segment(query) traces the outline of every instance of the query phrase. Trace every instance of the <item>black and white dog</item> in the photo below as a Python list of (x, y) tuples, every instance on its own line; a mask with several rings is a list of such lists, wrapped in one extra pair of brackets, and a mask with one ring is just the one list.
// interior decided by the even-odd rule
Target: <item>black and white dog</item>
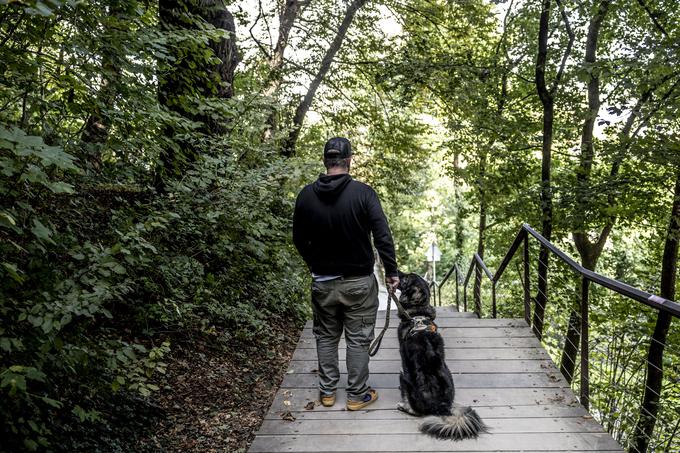
[(420, 431), (437, 438), (459, 440), (478, 437), (481, 432), (486, 432), (487, 428), (476, 412), (469, 407), (453, 407), (455, 390), (451, 373), (445, 362), (444, 342), (434, 322), (436, 311), (429, 303), (430, 293), (428, 283), (416, 274), (401, 274), (399, 287), (401, 294), (399, 301), (411, 319), (400, 313), (401, 320), (398, 331), (402, 369), (400, 384), (402, 402), (397, 405), (398, 409), (415, 416), (427, 416), (420, 427)]

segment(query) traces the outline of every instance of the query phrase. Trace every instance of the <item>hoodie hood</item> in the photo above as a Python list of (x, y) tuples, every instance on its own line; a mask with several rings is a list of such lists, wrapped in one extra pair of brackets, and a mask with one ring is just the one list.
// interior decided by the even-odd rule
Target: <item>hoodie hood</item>
[(313, 190), (322, 202), (334, 202), (353, 178), (348, 174), (329, 175), (321, 174), (318, 179), (318, 180), (313, 183)]

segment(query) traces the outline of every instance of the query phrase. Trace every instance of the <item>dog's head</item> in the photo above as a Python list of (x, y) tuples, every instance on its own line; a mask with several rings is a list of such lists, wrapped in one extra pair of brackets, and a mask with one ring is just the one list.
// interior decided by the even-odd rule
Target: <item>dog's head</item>
[(421, 277), (413, 272), (408, 274), (400, 273), (400, 282), (398, 288), (401, 292), (399, 300), (404, 309), (412, 316), (427, 316), (434, 319), (434, 309), (430, 305), (430, 292), (428, 283)]

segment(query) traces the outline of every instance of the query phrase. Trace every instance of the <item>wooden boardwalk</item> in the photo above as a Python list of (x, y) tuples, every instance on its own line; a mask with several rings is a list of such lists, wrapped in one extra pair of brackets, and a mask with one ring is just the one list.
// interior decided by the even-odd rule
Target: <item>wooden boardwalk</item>
[[(458, 442), (431, 439), (417, 431), (420, 420), (397, 411), (395, 407), (400, 398), (398, 383), (400, 363), (396, 332), (397, 319), (394, 314), (379, 353), (371, 360), (369, 384), (379, 391), (379, 400), (363, 411), (352, 412), (345, 410), (345, 392), (340, 388), (335, 406), (326, 409), (318, 403), (316, 350), (310, 322), (304, 329), (286, 375), (270, 409), (250, 449), (252, 453), (273, 452), (463, 452), (519, 451), (526, 452), (623, 451), (621, 447), (578, 403), (573, 393), (543, 348), (522, 319), (477, 319), (474, 314), (456, 312), (448, 308), (439, 308), (437, 322), (446, 344), (446, 358), (453, 375), (456, 388), (456, 403), (473, 406), (491, 429), (478, 439)], [(344, 341), (340, 341), (341, 387), (346, 383)], [(384, 312), (380, 312), (378, 322), (381, 328), (384, 321)]]

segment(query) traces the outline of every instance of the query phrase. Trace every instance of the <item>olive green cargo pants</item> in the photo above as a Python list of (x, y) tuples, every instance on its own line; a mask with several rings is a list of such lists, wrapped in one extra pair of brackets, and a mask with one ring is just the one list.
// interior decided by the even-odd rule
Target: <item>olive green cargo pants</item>
[(369, 364), (368, 348), (374, 337), (374, 330), (378, 306), (378, 285), (374, 275), (363, 277), (344, 278), (312, 283), (313, 332), (316, 339), (318, 362), (319, 388), (321, 393), (328, 394), (335, 392), (340, 376), (338, 365), (338, 343), (344, 329), (346, 344), (346, 363), (348, 372), (347, 393), (348, 399), (355, 401), (361, 400), (364, 394), (368, 391)]

